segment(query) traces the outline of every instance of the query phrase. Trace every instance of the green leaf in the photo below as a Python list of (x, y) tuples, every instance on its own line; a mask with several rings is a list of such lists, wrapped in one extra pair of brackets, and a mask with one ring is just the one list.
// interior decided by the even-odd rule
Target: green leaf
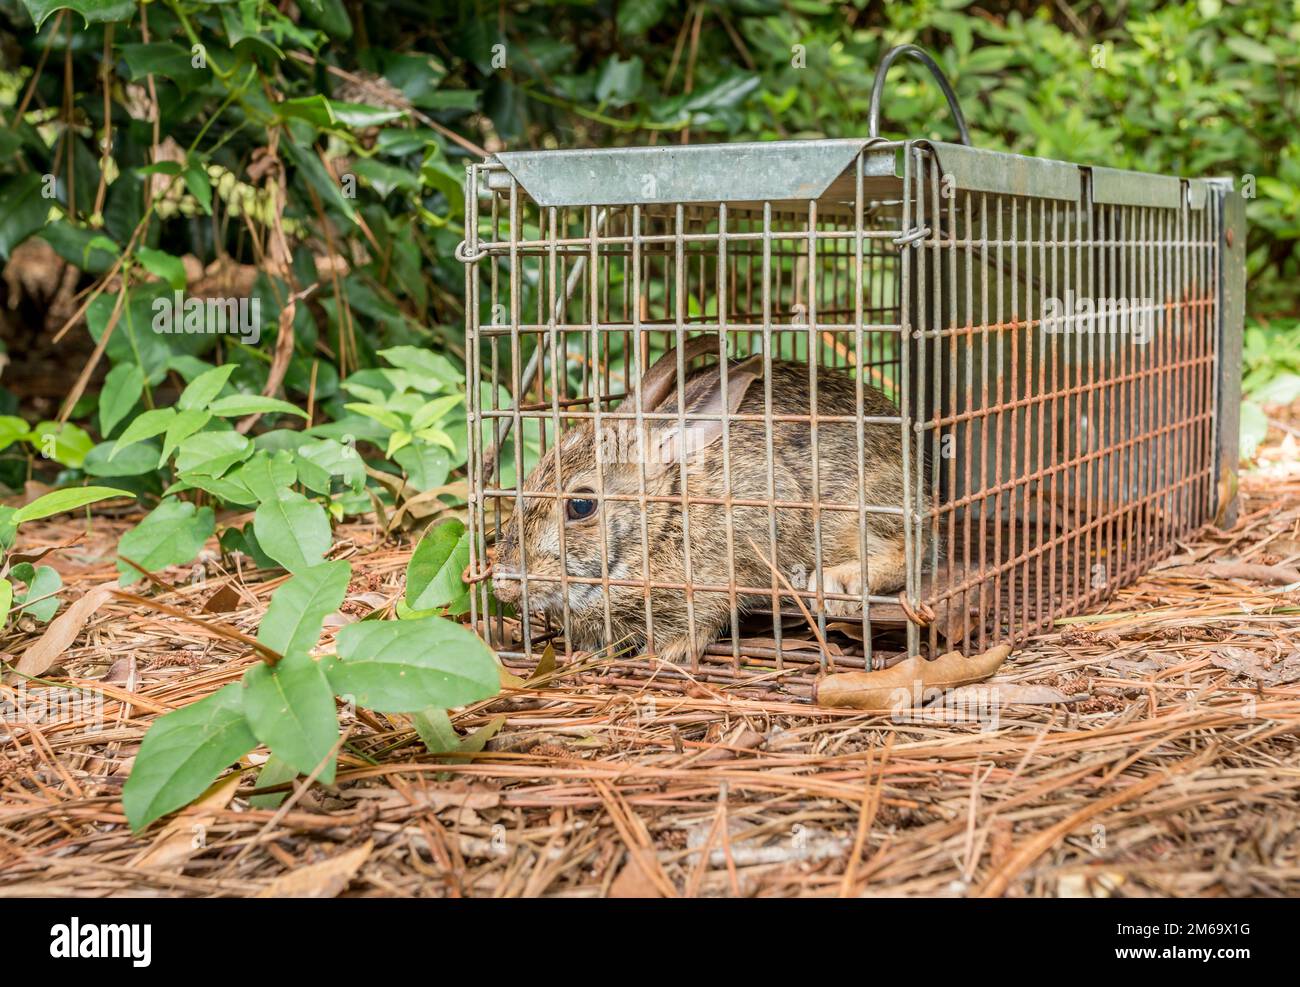
[(352, 166), (352, 170), (364, 180), (382, 198), (386, 198), (395, 190), (399, 189), (409, 192), (419, 192), (419, 179), (407, 169), (379, 162), (373, 159), (360, 159)]
[(368, 104), (330, 100), (329, 105), (333, 116), (336, 121), (348, 127), (360, 129), (379, 126), (403, 118), (407, 112), (401, 109), (373, 106)]
[(122, 793), (122, 804), (132, 830), (138, 831), (161, 816), (185, 805), (202, 793), (223, 770), (257, 746), (257, 740), (244, 717), (242, 687), (233, 683), (204, 699), (160, 717), (146, 733)]
[(1254, 401), (1248, 400), (1242, 402), (1240, 420), (1239, 455), (1242, 460), (1253, 460), (1267, 435), (1268, 429), (1268, 419), (1262, 407)]
[(379, 355), (396, 367), (410, 371), (418, 376), (428, 377), (441, 384), (448, 385), (465, 383), (465, 374), (443, 355), (416, 346), (405, 345), (379, 350)]
[(18, 176), (0, 187), (0, 259), (8, 259), (15, 248), (44, 225), (52, 203), (41, 195), (43, 177), (33, 171)]
[(155, 436), (167, 430), (176, 416), (174, 408), (166, 408), (146, 410), (131, 421), (119, 437), (109, 457), (111, 461), (120, 452), (135, 443)]
[(46, 19), (54, 12), (65, 9), (80, 14), (86, 23), (122, 21), (129, 20), (137, 5), (131, 0), (22, 0), (35, 24), (38, 31)]
[(126, 62), (132, 82), (144, 79), (150, 74), (158, 75), (173, 79), (185, 78), (196, 75), (198, 71), (193, 67), (193, 56), (191, 50), (173, 42), (153, 42), (149, 43), (127, 43), (116, 45), (117, 49)]
[(158, 468), (162, 466), (180, 444), (205, 426), (211, 420), (212, 414), (208, 410), (191, 409), (178, 412), (167, 426), (161, 453), (157, 461)]
[(17, 416), (3, 415), (0, 419), (0, 449), (6, 448), (14, 442), (26, 438), (30, 433), (30, 427), (25, 420)]
[(205, 409), (220, 392), (237, 366), (231, 363), (204, 372), (190, 382), (177, 400), (177, 409), (182, 410)]
[(211, 182), (205, 170), (199, 164), (192, 164), (182, 172), (183, 180), (188, 190), (196, 199), (207, 216), (212, 214), (211, 202), (212, 198)]
[(237, 471), (231, 474), (230, 479), (242, 485), (252, 492), (258, 502), (275, 500), (288, 493), (298, 478), (293, 455), (285, 450), (273, 454), (265, 450), (260, 450)]
[(0, 579), (0, 629), (5, 626), (11, 607), (13, 596), (13, 584), (7, 579)]
[(185, 268), (181, 260), (165, 252), (140, 245), (136, 250), (136, 255), (145, 269), (166, 282), (175, 290), (184, 290), (187, 283)]
[(303, 4), (302, 11), (305, 17), (332, 37), (345, 40), (352, 36), (352, 23), (342, 0), (321, 0), (320, 3), (310, 2)]
[(415, 610), (425, 610), (447, 606), (454, 612), (462, 612), (459, 607), (468, 608), (468, 589), (460, 578), (469, 561), (469, 535), (463, 523), (454, 518), (431, 527), (421, 539), (412, 555), (407, 567), (405, 600), (408, 606)]
[(299, 477), (305, 483), (309, 483), (307, 470), (302, 467), (309, 463), (326, 476), (323, 490), (319, 485), (311, 486), (317, 493), (330, 494), (329, 479), (336, 476), (341, 477), (346, 485), (354, 491), (361, 490), (365, 482), (365, 462), (353, 446), (331, 439), (325, 439), (306, 443), (298, 447), (295, 455), (299, 465)]
[(635, 56), (625, 61), (612, 55), (603, 65), (597, 78), (595, 94), (599, 101), (615, 107), (625, 106), (634, 101), (639, 94), (642, 86), (644, 71), (644, 66), (640, 56)]
[(630, 39), (639, 39), (647, 31), (660, 22), (671, 6), (671, 0), (620, 0), (617, 9), (617, 23), (619, 34)]
[[(148, 571), (154, 572), (172, 565), (186, 564), (192, 561), (215, 530), (215, 516), (211, 507), (197, 508), (194, 504), (168, 496), (134, 528), (123, 535), (119, 541), (118, 554), (130, 559)], [(116, 569), (121, 573), (121, 586), (130, 585), (142, 577), (138, 571), (119, 558)]]
[(110, 440), (98, 444), (88, 453), (81, 468), (87, 475), (97, 477), (131, 477), (157, 473), (160, 447), (150, 440), (131, 445), (119, 456), (114, 457), (115, 443)]
[(28, 589), (15, 597), (13, 601), (19, 608), (19, 616), (25, 613), (30, 615), (42, 623), (48, 622), (58, 610), (61, 602), (55, 594), (62, 588), (63, 582), (58, 572), (49, 566), (34, 567), (29, 563), (23, 563), (13, 567), (12, 574), (14, 578), (26, 584)]
[(390, 458), (398, 451), (407, 446), (413, 441), (414, 437), (410, 432), (400, 429), (390, 434), (388, 445), (385, 454), (386, 458)]
[[(256, 779), (255, 786), (259, 788), (265, 788), (291, 781), (300, 773), (273, 754), (263, 766)], [(277, 792), (250, 796), (249, 803), (253, 808), (266, 809), (275, 809), (288, 797), (289, 792)]]
[(144, 375), (138, 365), (128, 363), (115, 366), (108, 374), (99, 396), (100, 431), (106, 438), (116, 426), (133, 408), (142, 394), (145, 381)]
[(14, 523), (23, 523), (78, 509), (89, 504), (108, 499), (124, 496), (135, 498), (134, 494), (119, 489), (99, 486), (88, 486), (62, 489), (45, 494), (17, 510), (13, 517)]
[(307, 655), (317, 645), (325, 617), (337, 611), (345, 597), (351, 575), (351, 566), (347, 561), (335, 560), (300, 570), (273, 593), (266, 613), (259, 626), (258, 640), (283, 655)]
[(252, 441), (245, 436), (233, 431), (204, 431), (187, 438), (179, 444), (175, 463), (178, 473), (196, 473), (219, 477), (231, 466), (246, 459), (255, 450)]
[[(339, 725), (331, 686), (320, 663), (305, 654), (296, 654), (285, 658), (273, 668), (261, 662), (244, 674), (243, 714), (256, 739), (271, 749), (276, 756), (302, 774), (308, 774), (320, 764), (339, 738)], [(319, 780), (326, 784), (333, 782), (336, 764), (332, 763), (321, 772)]]
[(446, 710), (438, 707), (433, 707), (412, 714), (412, 722), (427, 751), (434, 754), (455, 752), (459, 747), (461, 739), (451, 722)]
[(493, 653), (475, 634), (460, 625), (436, 616), (404, 621), (363, 621), (342, 627), (337, 636), (338, 657), (328, 661), (327, 674), (336, 694), (354, 697), (357, 704), (379, 712), (415, 712), (431, 706), (447, 708), (466, 704), (495, 695), (499, 688), (499, 669)]
[(262, 550), (253, 531), (253, 525), (249, 521), (242, 529), (228, 528), (222, 532), (220, 541), (223, 551), (228, 553), (241, 552), (249, 557), (258, 569), (270, 570), (277, 568), (277, 563)]
[(63, 219), (46, 224), (39, 234), (55, 251), (63, 259), (89, 273), (104, 274), (112, 265), (120, 250), (117, 244), (91, 229), (75, 225)]
[(60, 423), (53, 421), (45, 421), (37, 424), (32, 430), (30, 441), (43, 455), (61, 464), (75, 469), (81, 467), (86, 456), (96, 443), (85, 430), (71, 423)]
[(15, 540), (18, 526), (15, 517), (17, 512), (15, 508), (0, 504), (0, 549), (7, 551), (12, 548)]
[(274, 105), (274, 112), (282, 119), (294, 118), (304, 120), (317, 129), (326, 129), (335, 123), (329, 100), (321, 94), (317, 93), (309, 96), (286, 99)]
[(406, 472), (408, 481), (418, 491), (423, 492), (445, 484), (451, 468), (451, 457), (445, 448), (430, 443), (418, 442), (400, 450), (393, 456), (394, 460)]
[(432, 400), (421, 406), (411, 418), (410, 427), (412, 431), (417, 431), (441, 421), (449, 411), (458, 406), (464, 407), (465, 401), (464, 394), (451, 394)]
[(389, 410), (374, 404), (362, 402), (345, 403), (346, 410), (355, 412), (373, 420), (389, 429), (396, 430), (404, 428), (404, 424), (400, 416)]
[(244, 506), (251, 506), (258, 503), (258, 499), (244, 484), (229, 477), (220, 478), (194, 473), (183, 473), (178, 476), (178, 483), (169, 488), (168, 494), (191, 488), (199, 489), (209, 493), (228, 503)]
[(210, 413), (222, 417), (240, 417), (251, 414), (262, 413), (277, 413), (294, 415), (307, 419), (307, 413), (289, 402), (265, 396), (236, 394), (213, 401), (209, 406)]
[(286, 569), (294, 573), (319, 564), (332, 543), (328, 518), (323, 508), (297, 492), (289, 491), (276, 499), (262, 502), (254, 514), (254, 533), (263, 551)]
[(300, 147), (292, 140), (282, 142), (281, 147), (307, 183), (329, 204), (333, 206), (354, 222), (358, 219), (354, 204), (343, 196), (339, 185), (326, 170), (311, 146)]
[(1261, 64), (1272, 65), (1276, 63), (1276, 56), (1274, 52), (1269, 46), (1244, 36), (1238, 35), (1226, 36), (1224, 42), (1228, 49), (1247, 61)]

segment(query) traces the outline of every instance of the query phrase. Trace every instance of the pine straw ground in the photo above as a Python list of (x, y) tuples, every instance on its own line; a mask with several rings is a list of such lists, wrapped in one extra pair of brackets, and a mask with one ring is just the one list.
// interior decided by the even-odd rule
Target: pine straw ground
[[(301, 787), (277, 809), (250, 807), (255, 765), (231, 774), (198, 805), (133, 837), (118, 800), (139, 740), (155, 717), (239, 678), (253, 656), (176, 618), (117, 600), (106, 602), (46, 676), (94, 690), (99, 708), (12, 729), (0, 746), (0, 895), (653, 895), (1234, 896), (1300, 894), (1300, 574), (1300, 465), (1292, 432), (1245, 478), (1243, 519), (1231, 532), (1205, 531), (1164, 566), (1115, 598), (1098, 618), (1065, 624), (1014, 654), (999, 676), (1012, 698), (1029, 699), (1049, 686), (1069, 701), (1004, 706), (995, 721), (953, 714), (900, 722), (890, 717), (746, 699), (712, 686), (638, 688), (561, 670), (541, 687), (517, 689), (454, 716), (463, 734), (502, 724), (482, 755), (458, 764), (437, 763), (424, 752), (405, 718), (357, 711), (336, 787)], [(409, 548), (381, 542), (373, 528), (360, 524), (341, 532), (357, 573), (345, 609), (354, 616), (397, 598)], [(206, 583), (182, 585), (188, 572), (165, 573), (179, 588), (156, 597), (192, 614), (223, 584), (235, 609), (217, 618), (252, 633), (275, 583), (210, 570)], [(76, 595), (112, 579), (112, 548), (123, 523), (99, 520), (77, 544), (50, 555)], [(22, 549), (63, 542), (86, 526), (69, 520), (23, 532)], [(1234, 559), (1273, 567), (1270, 582), (1233, 578), (1196, 566)], [(21, 628), (3, 643), (10, 661), (39, 636)]]

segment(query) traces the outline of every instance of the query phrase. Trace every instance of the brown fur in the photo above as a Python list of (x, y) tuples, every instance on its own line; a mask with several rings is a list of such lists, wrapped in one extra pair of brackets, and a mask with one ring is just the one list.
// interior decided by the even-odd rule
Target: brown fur
[[(599, 501), (592, 518), (564, 522), (564, 500), (523, 497), (523, 562), (519, 557), (518, 514), (507, 523), (498, 544), (493, 588), (503, 601), (520, 604), (520, 572), (528, 574), (529, 609), (562, 622), (561, 553), (567, 560), (567, 575), (602, 578), (601, 529), (608, 531), (605, 564), (610, 579), (645, 580), (647, 551), (649, 579), (656, 582), (727, 585), (733, 578), (728, 559), (734, 553), (734, 584), (755, 587), (772, 585), (767, 507), (733, 507), (732, 543), (729, 547), (725, 506), (694, 503), (699, 498), (724, 498), (723, 442), (720, 434), (686, 463), (691, 579), (687, 578), (682, 509), (678, 503), (649, 503), (645, 506), (646, 546), (642, 546), (641, 505), (634, 501)], [(655, 652), (671, 661), (698, 657), (731, 620), (728, 592), (675, 590), (569, 583), (570, 644), (584, 650), (623, 642), (647, 646), (647, 595)], [(857, 435), (854, 423), (818, 423), (820, 502), (853, 506), (855, 511), (821, 511), (822, 585), (824, 591), (861, 595)], [(544, 456), (522, 486), (526, 491), (598, 490), (593, 424), (589, 421), (570, 431)], [(899, 425), (864, 425), (864, 504), (896, 508), (903, 503), (902, 444)], [(813, 460), (808, 422), (775, 422), (773, 430), (775, 500), (808, 502), (813, 495)], [(764, 422), (728, 422), (732, 498), (770, 502)], [(775, 511), (778, 568), (800, 588), (817, 586), (813, 512), (785, 507)], [(873, 593), (896, 592), (904, 582), (903, 528), (900, 516), (867, 513), (868, 590)], [(812, 406), (807, 365), (775, 361), (770, 368), (773, 414), (808, 415)], [(818, 415), (854, 415), (857, 402), (854, 379), (843, 371), (818, 369)], [(687, 373), (687, 411), (696, 411), (718, 392), (717, 365)], [(639, 494), (640, 464), (604, 463), (604, 494)], [(662, 468), (646, 467), (646, 494), (680, 496), (681, 468), (675, 462)], [(761, 376), (748, 385), (738, 409), (741, 414), (763, 414), (765, 388)], [(864, 385), (863, 415), (897, 415), (896, 408), (880, 391)], [(755, 361), (729, 368), (729, 394), (738, 395), (737, 382)], [(739, 613), (771, 600), (771, 596), (737, 599)], [(676, 413), (678, 400), (674, 389), (655, 411)], [(831, 602), (827, 611), (856, 611), (856, 605)], [(693, 609), (693, 636), (687, 607)]]

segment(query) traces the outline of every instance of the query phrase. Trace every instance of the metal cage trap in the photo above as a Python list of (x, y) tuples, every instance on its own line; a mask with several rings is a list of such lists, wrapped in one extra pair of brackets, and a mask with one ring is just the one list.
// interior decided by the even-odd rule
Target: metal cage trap
[[(543, 651), (621, 653), (614, 675), (695, 678), (807, 697), (813, 671), (881, 666), (898, 657), (1015, 643), (1098, 601), (1137, 576), (1204, 522), (1231, 520), (1234, 499), (1244, 293), (1244, 206), (1230, 179), (1180, 179), (974, 149), (943, 73), (923, 51), (907, 45), (889, 52), (875, 75), (868, 138), (498, 154), (468, 168), (466, 263), (472, 617), (507, 662), (534, 662)], [(877, 137), (885, 70), (900, 54), (917, 57), (942, 85), (962, 143)]]

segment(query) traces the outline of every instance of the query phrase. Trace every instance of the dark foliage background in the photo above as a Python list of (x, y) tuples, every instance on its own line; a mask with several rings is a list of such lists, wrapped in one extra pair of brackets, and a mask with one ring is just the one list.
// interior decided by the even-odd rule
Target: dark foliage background
[[(0, 478), (12, 486), (57, 461), (68, 480), (89, 473), (158, 494), (166, 483), (140, 453), (126, 458), (151, 468), (128, 474), (107, 443), (214, 363), (236, 365), (224, 393), (279, 396), (311, 412), (310, 432), (265, 439), (263, 429), (287, 421), (269, 411), (254, 431), (258, 449), (298, 451), (295, 441), (360, 439), (372, 469), (416, 478), (423, 491), (443, 485), (464, 460), (464, 408), (428, 402), (457, 392), (464, 274), (452, 251), (463, 235), (463, 164), (485, 151), (511, 148), (862, 135), (872, 71), (887, 46), (913, 40), (934, 51), (956, 88), (979, 146), (1182, 175), (1233, 175), (1249, 195), (1251, 312), (1263, 322), (1247, 345), (1252, 385), (1277, 398), (1300, 393), (1293, 333), (1300, 211), (1300, 32), (1294, 2), (940, 2), (898, 3), (771, 0), (509, 3), (340, 0), (196, 2), (192, 0), (0, 0), (0, 257), (7, 261), (1, 305), (9, 362), (1, 437), (16, 440)], [(136, 332), (154, 300), (179, 285), (192, 294), (256, 295), (262, 302), (260, 341)], [(893, 74), (885, 114), (891, 135), (952, 136), (942, 96), (915, 68)], [(417, 398), (391, 372), (419, 357), (379, 353), (408, 345), (445, 356), (442, 385)], [(334, 511), (368, 508), (370, 500), (358, 487)], [(94, 346), (112, 324), (102, 355)]]

